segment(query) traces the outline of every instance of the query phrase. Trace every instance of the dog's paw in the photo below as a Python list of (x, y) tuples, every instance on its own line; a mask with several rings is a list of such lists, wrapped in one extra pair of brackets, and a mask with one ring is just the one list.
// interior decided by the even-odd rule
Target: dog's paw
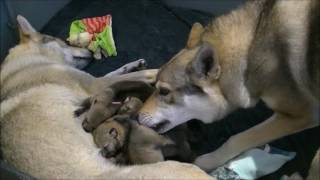
[(141, 59), (134, 61), (123, 66), (122, 69), (122, 74), (131, 73), (129, 72), (139, 71), (145, 69), (146, 69), (146, 61), (144, 59)]

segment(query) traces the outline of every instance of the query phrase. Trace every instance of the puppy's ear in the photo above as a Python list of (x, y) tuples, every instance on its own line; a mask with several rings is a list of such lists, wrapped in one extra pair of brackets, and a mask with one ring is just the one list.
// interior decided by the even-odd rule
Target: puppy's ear
[(198, 79), (200, 78), (203, 79), (213, 79), (211, 80), (217, 79), (220, 77), (221, 69), (219, 64), (217, 58), (215, 58), (213, 47), (206, 43), (203, 43), (200, 47), (196, 55), (192, 61), (188, 64), (187, 69), (187, 73), (190, 74)]
[(32, 34), (36, 32), (36, 31), (28, 21), (27, 19), (20, 15), (17, 16), (18, 28), (19, 32), (20, 40), (21, 43), (26, 42), (30, 39)]
[(200, 23), (196, 22), (197, 23), (194, 23), (191, 29), (188, 39), (187, 44), (187, 48), (192, 48), (196, 46), (199, 42), (201, 37), (202, 32), (203, 34), (204, 29), (202, 25)]

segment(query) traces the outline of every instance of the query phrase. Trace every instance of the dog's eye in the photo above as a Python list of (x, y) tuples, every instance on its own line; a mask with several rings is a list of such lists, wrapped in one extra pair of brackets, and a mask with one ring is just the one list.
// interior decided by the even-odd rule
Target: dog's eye
[(160, 88), (159, 91), (159, 95), (164, 96), (168, 95), (170, 92), (170, 90), (166, 88)]
[(189, 85), (191, 86), (187, 86), (185, 89), (187, 94), (204, 93), (203, 92), (203, 91), (201, 87), (196, 85)]

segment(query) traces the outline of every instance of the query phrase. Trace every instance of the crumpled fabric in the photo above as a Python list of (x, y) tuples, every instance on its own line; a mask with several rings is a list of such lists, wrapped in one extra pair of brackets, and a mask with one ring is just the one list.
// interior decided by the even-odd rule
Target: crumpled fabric
[(234, 159), (230, 160), (228, 163), (223, 166), (218, 168), (209, 174), (218, 179), (229, 180), (239, 180), (237, 179), (253, 180), (276, 171), (277, 170), (288, 161), (293, 159), (297, 153), (293, 152), (289, 152), (273, 147), (268, 146), (270, 145), (266, 145), (262, 148), (255, 148), (247, 151), (240, 155)]

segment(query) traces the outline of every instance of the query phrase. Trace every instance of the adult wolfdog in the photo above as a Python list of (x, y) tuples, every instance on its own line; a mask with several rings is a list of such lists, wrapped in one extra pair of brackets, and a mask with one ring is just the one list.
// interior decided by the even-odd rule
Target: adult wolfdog
[(99, 150), (95, 145), (91, 136), (82, 129), (80, 119), (74, 116), (74, 111), (79, 108), (80, 102), (99, 91), (104, 89), (117, 82), (126, 80), (150, 82), (154, 81), (158, 70), (148, 70), (122, 74), (122, 72), (138, 65), (141, 61), (130, 63), (110, 74), (100, 78), (96, 78), (74, 67), (84, 65), (84, 61), (77, 58), (89, 57), (90, 53), (86, 50), (68, 46), (62, 41), (56, 38), (36, 32), (25, 18), (18, 16), (18, 21), (20, 33), (20, 44), (11, 49), (1, 67), (1, 143), (3, 158), (20, 170), (40, 179), (123, 179), (130, 178), (134, 179), (145, 178), (159, 179), (166, 178), (177, 179), (181, 178), (206, 179), (210, 178), (207, 174), (194, 165), (168, 161), (154, 164), (123, 167), (116, 166), (99, 154)]

